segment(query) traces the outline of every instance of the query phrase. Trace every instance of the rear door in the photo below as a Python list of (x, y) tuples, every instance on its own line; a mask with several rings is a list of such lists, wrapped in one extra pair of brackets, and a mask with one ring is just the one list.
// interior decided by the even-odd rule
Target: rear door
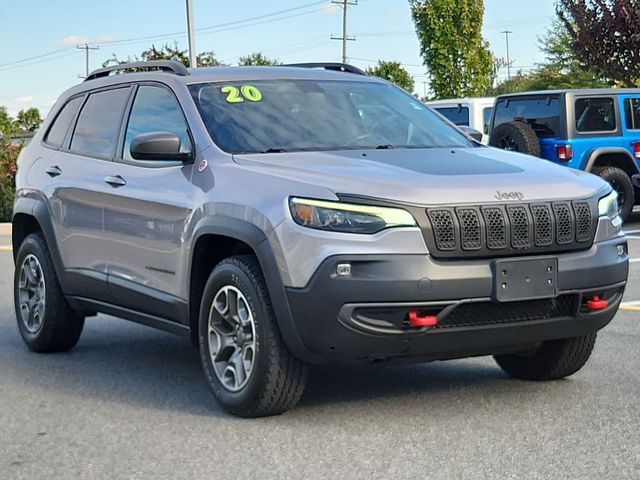
[(150, 162), (133, 160), (129, 151), (131, 140), (138, 134), (158, 131), (175, 133), (180, 137), (182, 150), (191, 149), (192, 143), (184, 115), (173, 92), (163, 84), (150, 83), (138, 85), (124, 128), (117, 159), (110, 167), (109, 175), (122, 179), (122, 185), (108, 189), (104, 197), (104, 221), (105, 233), (102, 253), (106, 261), (110, 287), (117, 305), (172, 320), (178, 320), (185, 317), (188, 287), (187, 278), (188, 261), (185, 243), (187, 223), (192, 213), (191, 178), (193, 165), (175, 161)]
[[(640, 144), (640, 94), (633, 95), (620, 95), (619, 99), (620, 103), (620, 110), (622, 118), (623, 138), (623, 147), (629, 151), (636, 163), (640, 162), (640, 158), (634, 150), (634, 144)], [(640, 147), (636, 147), (636, 150)]]
[[(47, 134), (44, 142), (52, 151), (39, 164), (39, 174), (47, 176), (46, 193), (63, 266), (71, 294), (107, 301), (111, 299), (106, 280), (106, 262), (101, 253), (103, 249), (103, 208), (104, 178), (112, 161), (124, 111), (131, 91), (129, 86), (89, 93), (73, 98), (63, 108)], [(63, 137), (61, 131), (68, 118), (70, 122)]]

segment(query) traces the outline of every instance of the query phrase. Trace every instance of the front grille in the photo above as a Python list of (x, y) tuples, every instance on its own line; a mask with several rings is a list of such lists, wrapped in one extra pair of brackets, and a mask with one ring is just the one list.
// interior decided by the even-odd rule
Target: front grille
[(545, 253), (589, 248), (593, 241), (597, 224), (596, 209), (587, 201), (567, 202), (542, 203), (528, 204), (427, 208), (426, 212), (430, 224), (422, 229), (428, 246), (433, 257), (493, 257)]
[(573, 293), (550, 299), (520, 301), (507, 303), (485, 302), (478, 302), (462, 303), (453, 309), (450, 313), (440, 320), (434, 329), (461, 328), (479, 326), (488, 326), (492, 325), (544, 320), (562, 317), (574, 317), (577, 310), (577, 296)]

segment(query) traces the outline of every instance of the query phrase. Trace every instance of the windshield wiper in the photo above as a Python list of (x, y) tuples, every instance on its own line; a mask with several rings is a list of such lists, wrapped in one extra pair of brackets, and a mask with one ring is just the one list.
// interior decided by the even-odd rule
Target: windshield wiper
[(286, 152), (286, 150), (282, 148), (269, 148), (260, 152), (261, 153), (282, 153)]
[(375, 149), (394, 149), (395, 147), (393, 145), (389, 144), (383, 144), (375, 147)]

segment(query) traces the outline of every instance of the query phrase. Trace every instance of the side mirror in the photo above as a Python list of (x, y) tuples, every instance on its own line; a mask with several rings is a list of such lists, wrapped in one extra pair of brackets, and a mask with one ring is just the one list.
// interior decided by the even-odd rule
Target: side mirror
[(132, 158), (136, 160), (163, 161), (180, 161), (184, 162), (192, 159), (192, 151), (181, 151), (181, 141), (178, 135), (172, 132), (150, 132), (140, 134), (133, 138), (130, 145), (130, 153)]
[(459, 129), (465, 134), (478, 142), (482, 142), (483, 134), (479, 131), (471, 127), (467, 126), (458, 126)]

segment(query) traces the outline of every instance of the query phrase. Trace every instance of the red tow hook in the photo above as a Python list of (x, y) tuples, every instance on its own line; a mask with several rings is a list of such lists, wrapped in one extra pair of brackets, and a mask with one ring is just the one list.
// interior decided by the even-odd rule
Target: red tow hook
[(586, 307), (590, 310), (601, 310), (606, 309), (609, 305), (608, 301), (604, 299), (601, 299), (599, 295), (594, 295), (592, 298), (586, 301)]
[(422, 315), (417, 311), (409, 311), (409, 322), (411, 326), (420, 327), (432, 327), (438, 324), (438, 317), (434, 315)]

